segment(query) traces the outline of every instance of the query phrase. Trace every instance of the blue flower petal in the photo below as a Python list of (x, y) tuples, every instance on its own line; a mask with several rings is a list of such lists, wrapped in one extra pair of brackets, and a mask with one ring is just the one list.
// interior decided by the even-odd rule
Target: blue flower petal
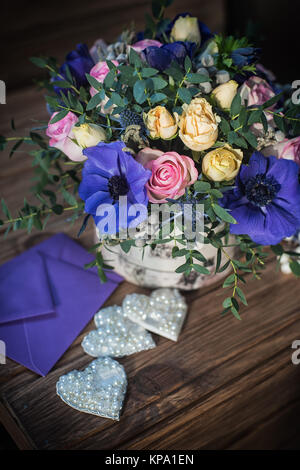
[(251, 157), (248, 165), (242, 165), (239, 176), (240, 176), (241, 181), (245, 184), (250, 178), (255, 176), (258, 174), (265, 174), (267, 170), (268, 164), (268, 159), (265, 157), (259, 152), (254, 152)]
[(159, 71), (163, 71), (169, 67), (171, 63), (174, 58), (172, 54), (167, 50), (166, 51), (163, 47), (149, 46), (143, 51), (145, 55), (147, 61), (150, 66), (159, 70)]
[(96, 214), (97, 209), (99, 205), (109, 203), (111, 202), (111, 198), (109, 192), (103, 191), (98, 191), (86, 199), (85, 206), (85, 211), (88, 213), (92, 214)]

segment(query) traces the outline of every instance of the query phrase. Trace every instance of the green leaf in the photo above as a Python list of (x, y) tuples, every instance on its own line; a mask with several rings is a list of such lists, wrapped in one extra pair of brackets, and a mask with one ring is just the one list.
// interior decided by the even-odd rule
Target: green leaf
[(159, 90), (165, 88), (168, 84), (169, 83), (160, 77), (153, 77), (155, 78), (151, 78), (151, 83), (152, 81), (155, 90)]
[(61, 188), (62, 194), (67, 203), (71, 205), (71, 206), (76, 205), (77, 201), (75, 197), (75, 196), (70, 193), (63, 187)]
[(295, 260), (294, 260), (290, 262), (290, 267), (293, 274), (297, 276), (295, 277), (300, 277), (300, 263), (299, 263)]
[(85, 217), (81, 227), (77, 235), (78, 239), (79, 238), (86, 228), (88, 223), (89, 217), (90, 219), (91, 214), (87, 214)]
[(172, 252), (172, 256), (174, 257), (178, 257), (185, 256), (188, 252), (189, 254), (189, 251), (185, 249), (180, 249), (177, 247), (173, 247), (177, 249), (173, 251)]
[(241, 320), (241, 318), (239, 314), (237, 309), (232, 305), (231, 307), (231, 311), (235, 317), (239, 320)]
[(209, 194), (210, 194), (215, 197), (219, 199), (222, 198), (223, 198), (223, 193), (220, 191), (216, 189), (211, 189), (209, 190)]
[(57, 204), (52, 207), (52, 211), (57, 215), (61, 215), (63, 213), (64, 209), (62, 205)]
[(57, 81), (52, 81), (51, 84), (52, 86), (56, 86), (60, 88), (66, 88), (66, 89), (71, 87), (71, 85), (68, 81), (64, 80), (55, 80)]
[(152, 77), (158, 74), (160, 72), (157, 69), (149, 67), (150, 68), (143, 68), (141, 72), (141, 74), (143, 78), (147, 78)]
[(125, 240), (120, 243), (120, 245), (121, 249), (126, 253), (128, 253), (133, 245), (135, 244), (135, 241), (133, 240)]
[(251, 112), (248, 121), (248, 125), (251, 125), (258, 122), (261, 122), (261, 116), (262, 112), (260, 109)]
[(222, 273), (223, 272), (228, 268), (230, 264), (230, 260), (226, 262), (222, 267), (218, 269), (218, 273)]
[(35, 132), (30, 132), (30, 137), (32, 140), (34, 142), (42, 148), (47, 150), (48, 146), (44, 140), (42, 136)]
[(188, 271), (190, 268), (190, 264), (188, 263), (186, 263), (178, 267), (177, 268), (175, 271), (177, 273), (182, 273)]
[(6, 145), (7, 141), (5, 137), (0, 135), (0, 150), (4, 150), (4, 149)]
[(115, 71), (111, 70), (106, 76), (103, 83), (106, 89), (111, 89), (114, 83), (115, 79), (116, 76)]
[(282, 97), (283, 93), (278, 93), (280, 94), (276, 95), (267, 101), (262, 105), (262, 108), (265, 109), (269, 108), (279, 101)]
[(192, 268), (196, 271), (202, 274), (209, 275), (210, 275), (210, 271), (206, 268), (205, 267), (198, 264), (192, 264)]
[(178, 91), (178, 95), (182, 102), (185, 103), (189, 104), (190, 103), (192, 98), (190, 93), (188, 89), (186, 88), (179, 88)]
[(195, 84), (207, 82), (212, 80), (207, 76), (202, 74), (196, 73), (188, 73), (186, 79), (189, 83), (193, 83)]
[(179, 65), (176, 61), (173, 61), (170, 67), (163, 72), (165, 73), (173, 78), (176, 82), (180, 82), (183, 80), (184, 76), (184, 75)]
[(239, 114), (242, 106), (241, 103), (241, 98), (239, 93), (237, 93), (234, 98), (231, 104), (230, 112), (231, 116), (234, 116)]
[(17, 149), (20, 147), (24, 140), (22, 139), (18, 141), (17, 141), (12, 148), (9, 155), (9, 158), (11, 158)]
[(164, 100), (167, 99), (167, 95), (163, 93), (156, 93), (152, 95), (150, 99), (151, 100), (151, 104), (155, 104)]
[(32, 63), (38, 67), (42, 68), (46, 67), (47, 63), (47, 61), (45, 59), (37, 57), (31, 57), (30, 60)]
[(2, 197), (1, 202), (2, 210), (5, 215), (8, 218), (6, 219), (11, 219), (11, 216), (7, 206), (3, 198)]
[(237, 223), (235, 219), (227, 212), (227, 210), (220, 206), (214, 203), (212, 206), (213, 210), (218, 217), (226, 222), (233, 224), (235, 224)]
[(242, 290), (238, 287), (236, 287), (236, 292), (238, 296), (242, 302), (243, 304), (247, 306), (248, 305), (247, 302), (246, 298)]
[(145, 92), (146, 85), (144, 80), (139, 80), (135, 82), (133, 89), (133, 94), (135, 99), (137, 103), (141, 104), (145, 102), (147, 98)]
[(258, 144), (256, 136), (250, 131), (246, 131), (248, 132), (243, 132), (243, 135), (250, 145), (256, 149)]
[(232, 305), (231, 297), (227, 297), (223, 302), (223, 306), (225, 309), (231, 307)]
[(70, 111), (66, 110), (61, 110), (63, 111), (58, 112), (58, 114), (57, 114), (51, 119), (50, 124), (53, 124), (59, 121), (65, 117), (68, 113)]
[(270, 247), (273, 252), (278, 256), (281, 256), (284, 252), (284, 251), (283, 247), (279, 244), (275, 245), (271, 245)]
[(101, 90), (103, 86), (96, 78), (92, 76), (87, 73), (86, 72), (86, 77), (90, 85), (98, 91), (100, 91)]
[(196, 181), (194, 184), (194, 190), (200, 193), (207, 193), (211, 188), (211, 187), (210, 183), (203, 181)]
[(192, 63), (190, 58), (187, 54), (184, 61), (184, 67), (186, 72), (190, 72), (190, 71), (192, 68)]
[(198, 252), (195, 250), (193, 250), (192, 253), (192, 257), (204, 263), (207, 261), (207, 260), (202, 253)]
[(104, 271), (101, 267), (98, 267), (98, 275), (100, 279), (101, 283), (106, 283), (107, 281), (107, 277)]
[(232, 274), (226, 278), (223, 284), (224, 289), (225, 287), (229, 287), (233, 285), (235, 281), (235, 276), (236, 275)]
[(142, 66), (142, 62), (138, 53), (131, 47), (130, 49), (129, 56), (129, 60), (130, 64), (134, 65), (136, 68), (140, 68)]
[(286, 133), (286, 128), (284, 118), (285, 117), (281, 117), (277, 115), (273, 115), (273, 118), (275, 123), (280, 130), (284, 133)]
[(90, 100), (87, 105), (86, 110), (89, 111), (93, 109), (99, 105), (103, 100), (103, 96), (102, 89), (102, 91), (101, 91), (93, 96)]
[(222, 117), (220, 124), (221, 132), (222, 130), (223, 134), (227, 135), (230, 131), (230, 126), (228, 122), (223, 118)]

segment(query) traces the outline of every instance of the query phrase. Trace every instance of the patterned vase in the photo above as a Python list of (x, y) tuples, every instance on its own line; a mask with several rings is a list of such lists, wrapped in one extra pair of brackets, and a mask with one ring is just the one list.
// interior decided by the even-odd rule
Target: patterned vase
[[(134, 284), (148, 288), (169, 287), (174, 287), (184, 290), (192, 290), (212, 284), (224, 277), (230, 272), (230, 266), (223, 273), (214, 274), (216, 264), (217, 250), (211, 245), (202, 245), (201, 252), (207, 260), (206, 266), (212, 275), (203, 275), (193, 270), (190, 275), (180, 274), (175, 272), (176, 268), (184, 263), (184, 258), (172, 258), (172, 249), (174, 246), (174, 242), (170, 242), (165, 244), (158, 244), (153, 251), (148, 244), (144, 248), (132, 247), (127, 255), (119, 245), (109, 247), (109, 249), (102, 248), (102, 254), (106, 263), (114, 267), (115, 272), (121, 275), (126, 280)], [(234, 256), (234, 247), (227, 247), (226, 252), (230, 257)], [(226, 255), (222, 255), (221, 267), (227, 260)], [(228, 245), (234, 243), (234, 238), (230, 236)], [(96, 241), (99, 238), (95, 235)]]

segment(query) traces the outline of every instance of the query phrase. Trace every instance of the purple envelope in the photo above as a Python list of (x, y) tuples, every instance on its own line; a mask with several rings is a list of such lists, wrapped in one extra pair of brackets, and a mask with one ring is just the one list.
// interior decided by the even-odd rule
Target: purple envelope
[(107, 271), (107, 283), (101, 284), (95, 268), (85, 270), (84, 265), (92, 260), (93, 256), (75, 241), (63, 234), (57, 234), (6, 263), (0, 267), (0, 340), (5, 342), (7, 356), (44, 377), (50, 370), (122, 280), (115, 272)]

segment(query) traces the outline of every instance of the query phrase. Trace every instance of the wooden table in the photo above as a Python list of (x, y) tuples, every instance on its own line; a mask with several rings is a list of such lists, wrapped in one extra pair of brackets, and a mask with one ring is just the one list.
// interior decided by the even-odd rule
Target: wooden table
[[(154, 335), (157, 345), (155, 349), (120, 359), (126, 370), (129, 384), (121, 421), (116, 422), (77, 412), (63, 403), (56, 395), (55, 386), (58, 377), (73, 369), (84, 368), (91, 360), (82, 350), (80, 343), (84, 335), (94, 327), (91, 321), (45, 379), (10, 360), (0, 367), (0, 419), (20, 449), (267, 449), (300, 448), (300, 368), (291, 363), (291, 343), (300, 337), (299, 303), (300, 297), (299, 285), (294, 277), (275, 273), (275, 264), (272, 260), (268, 265), (262, 282), (250, 281), (246, 289), (249, 307), (243, 309), (241, 322), (229, 315), (221, 318), (220, 313), (224, 292), (219, 285), (186, 294), (189, 307), (188, 317), (177, 343)], [(11, 161), (1, 153), (1, 192), (12, 209), (16, 209), (31, 185), (28, 181), (31, 174), (30, 162), (25, 153), (17, 153)], [(47, 119), (41, 96), (30, 88), (10, 96), (1, 120), (1, 134), (8, 134), (8, 116), (15, 116), (17, 128), (27, 127), (30, 116)], [(4, 262), (59, 230), (76, 236), (78, 224), (70, 230), (63, 219), (58, 217), (43, 234), (34, 232), (29, 236), (22, 232), (13, 232), (6, 240), (1, 242), (0, 263)], [(149, 292), (124, 281), (104, 305), (120, 304), (128, 292)], [(87, 231), (81, 241), (87, 248), (91, 242), (91, 231)]]

